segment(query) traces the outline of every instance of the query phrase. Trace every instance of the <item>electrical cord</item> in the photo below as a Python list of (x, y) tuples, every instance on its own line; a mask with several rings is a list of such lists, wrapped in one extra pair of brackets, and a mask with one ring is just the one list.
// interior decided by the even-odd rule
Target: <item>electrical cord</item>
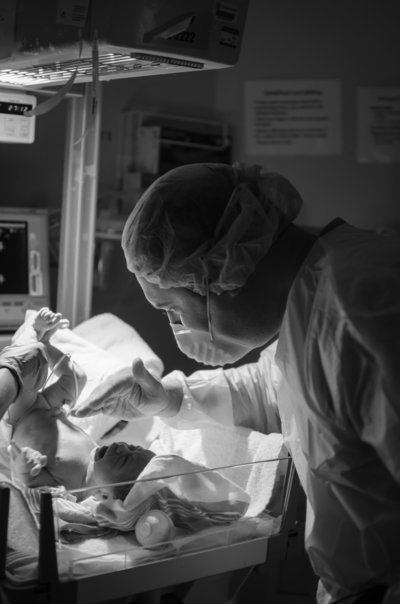
[(0, 603), (3, 604), (10, 604), (10, 601), (6, 594), (6, 593), (2, 586), (0, 584)]
[(358, 600), (353, 604), (379, 604), (381, 603), (386, 592), (388, 587), (384, 585), (377, 585), (369, 589), (347, 595), (332, 602), (332, 604), (340, 604), (349, 600), (353, 598), (363, 598)]

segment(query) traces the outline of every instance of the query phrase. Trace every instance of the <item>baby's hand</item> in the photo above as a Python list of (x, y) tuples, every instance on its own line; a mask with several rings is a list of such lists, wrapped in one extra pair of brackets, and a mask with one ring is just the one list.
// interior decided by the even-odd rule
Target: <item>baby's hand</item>
[(38, 311), (37, 315), (33, 323), (33, 325), (39, 341), (48, 341), (53, 334), (59, 329), (64, 329), (69, 327), (69, 321), (63, 318), (62, 313), (55, 313), (48, 308), (44, 307)]
[(11, 456), (20, 456), (20, 461), (24, 466), (24, 473), (32, 477), (37, 476), (40, 472), (47, 464), (48, 459), (46, 455), (43, 455), (38, 451), (27, 446), (20, 448), (12, 439), (8, 448)]
[(31, 476), (37, 476), (40, 472), (42, 468), (46, 466), (47, 462), (47, 456), (42, 454), (35, 450), (29, 447), (22, 447), (22, 456), (27, 468)]

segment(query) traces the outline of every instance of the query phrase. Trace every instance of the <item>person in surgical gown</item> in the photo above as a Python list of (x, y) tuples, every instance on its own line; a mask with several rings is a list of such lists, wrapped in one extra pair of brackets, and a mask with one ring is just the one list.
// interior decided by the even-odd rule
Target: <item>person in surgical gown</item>
[(264, 346), (257, 363), (197, 372), (188, 377), (174, 371), (158, 382), (137, 359), (116, 397), (94, 396), (74, 413), (83, 416), (101, 411), (130, 419), (137, 412), (170, 416), (178, 414), (187, 396), (220, 421), (230, 421), (266, 432), (282, 429), (307, 497), (306, 548), (316, 574), (320, 579), (317, 602), (383, 602), (389, 604), (400, 603), (400, 236), (388, 233), (360, 230), (337, 218), (316, 236), (293, 223), (303, 203), (297, 190), (282, 176), (262, 171), (256, 166), (196, 164), (176, 168), (157, 179), (143, 195), (128, 218), (121, 241), (129, 270), (135, 274), (150, 304), (166, 312), (180, 350), (203, 363), (223, 366), (237, 361), (251, 350)]

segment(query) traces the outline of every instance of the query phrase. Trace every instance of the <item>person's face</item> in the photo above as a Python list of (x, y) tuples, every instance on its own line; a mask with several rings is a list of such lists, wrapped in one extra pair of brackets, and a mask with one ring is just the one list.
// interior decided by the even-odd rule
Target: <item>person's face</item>
[(183, 288), (171, 288), (163, 289), (156, 285), (148, 282), (144, 278), (138, 277), (137, 280), (141, 287), (146, 298), (154, 308), (161, 310), (166, 314), (170, 323), (179, 323), (188, 328), (208, 332), (208, 327), (206, 303), (206, 298)]
[[(201, 296), (183, 288), (173, 288), (163, 289), (139, 277), (138, 281), (143, 291), (145, 296), (152, 306), (165, 312), (171, 324), (181, 324), (190, 330), (198, 331), (210, 336), (207, 314), (207, 302), (205, 296)], [(214, 344), (219, 350), (228, 352), (240, 359), (255, 347), (248, 325), (246, 314), (235, 302), (235, 297), (228, 294), (214, 295), (210, 296), (211, 312), (211, 327)]]
[(131, 445), (124, 442), (115, 442), (108, 446), (105, 445), (98, 447), (92, 451), (86, 477), (86, 487), (97, 487), (89, 493), (99, 500), (107, 500), (114, 497), (114, 489), (105, 485), (130, 481), (134, 481), (154, 456), (153, 452), (140, 446)]

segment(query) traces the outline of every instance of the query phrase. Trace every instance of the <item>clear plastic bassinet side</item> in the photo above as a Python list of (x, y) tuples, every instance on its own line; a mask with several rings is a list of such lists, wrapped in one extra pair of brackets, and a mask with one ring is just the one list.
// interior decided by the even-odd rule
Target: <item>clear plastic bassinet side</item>
[(73, 578), (136, 567), (169, 558), (178, 558), (194, 552), (208, 551), (238, 543), (279, 534), (282, 520), (285, 484), (287, 480), (288, 456), (283, 454), (278, 458), (209, 469), (175, 456), (161, 456), (135, 481), (110, 484), (72, 491), (53, 499), (54, 521), (60, 577)]

